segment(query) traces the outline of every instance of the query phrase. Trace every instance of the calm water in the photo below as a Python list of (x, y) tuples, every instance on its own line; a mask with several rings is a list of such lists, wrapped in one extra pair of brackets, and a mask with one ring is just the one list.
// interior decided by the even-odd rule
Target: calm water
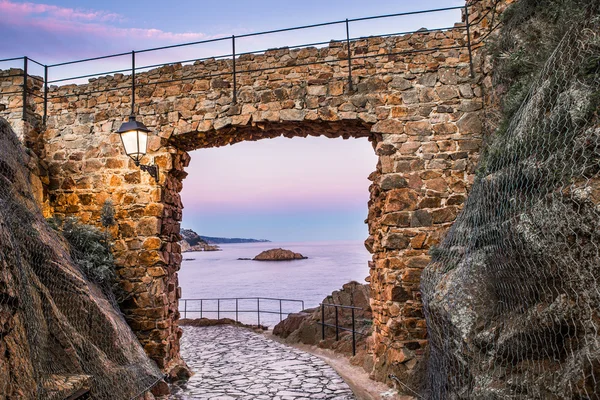
[[(370, 256), (361, 241), (341, 242), (261, 243), (218, 245), (224, 250), (217, 252), (196, 252), (184, 253), (184, 259), (195, 259), (188, 261), (183, 261), (179, 276), (183, 299), (196, 299), (236, 297), (267, 297), (304, 300), (306, 308), (317, 306), (323, 299), (333, 291), (341, 288), (343, 284), (353, 280), (363, 283), (368, 273), (368, 263)], [(238, 258), (252, 258), (262, 251), (280, 247), (300, 253), (309, 258), (304, 260), (265, 262), (238, 260)], [(203, 316), (213, 318), (218, 316), (205, 310), (217, 310), (217, 301), (207, 301), (203, 303)], [(260, 304), (261, 310), (279, 311), (279, 302), (261, 300)], [(279, 315), (271, 315), (261, 313), (261, 323), (272, 326), (279, 321)], [(256, 300), (238, 302), (238, 310), (257, 310)], [(247, 323), (257, 323), (257, 314), (253, 313), (239, 313), (239, 319)], [(283, 312), (297, 312), (302, 305), (294, 303), (282, 303)], [(220, 307), (222, 311), (235, 310), (235, 301), (222, 301)], [(188, 302), (187, 310), (200, 310), (200, 302)], [(236, 318), (234, 312), (222, 312), (220, 316)], [(199, 313), (188, 312), (187, 317), (199, 317)], [(184, 306), (182, 301), (180, 308), (183, 317)]]

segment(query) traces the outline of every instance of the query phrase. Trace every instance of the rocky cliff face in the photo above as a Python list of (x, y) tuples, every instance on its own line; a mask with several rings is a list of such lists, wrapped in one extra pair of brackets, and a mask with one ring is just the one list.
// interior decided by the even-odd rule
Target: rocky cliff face
[(46, 222), (38, 207), (27, 167), (32, 159), (23, 150), (17, 138), (5, 120), (0, 121), (0, 399), (62, 399), (89, 389), (94, 399), (129, 399), (144, 392), (161, 378), (161, 373), (148, 358), (113, 302), (106, 298), (100, 289), (86, 279), (71, 258), (66, 244)]
[(181, 248), (181, 252), (209, 251), (219, 251), (220, 249), (218, 246), (209, 244), (198, 235), (197, 233), (190, 229), (181, 229), (181, 232), (180, 232), (182, 239), (179, 243)]
[[(509, 46), (510, 53), (499, 53), (503, 74), (523, 67), (522, 79), (512, 79), (503, 90), (502, 114), (506, 117), (490, 140), (478, 169), (478, 176), (463, 211), (441, 245), (432, 252), (432, 262), (422, 275), (422, 292), (430, 341), (427, 399), (591, 399), (600, 396), (600, 231), (598, 223), (600, 219), (600, 14), (597, 2), (521, 0), (508, 16), (518, 19), (500, 37), (500, 46)], [(560, 30), (562, 39), (547, 54), (541, 50), (549, 36)], [(546, 61), (521, 63), (531, 57), (530, 51), (537, 51)], [(567, 13), (577, 13), (576, 18), (566, 18)]]

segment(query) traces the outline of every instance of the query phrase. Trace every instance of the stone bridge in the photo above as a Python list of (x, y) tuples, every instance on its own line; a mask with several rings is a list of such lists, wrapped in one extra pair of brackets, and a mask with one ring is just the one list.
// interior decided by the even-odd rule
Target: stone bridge
[[(470, 5), (474, 73), (471, 77), (467, 32), (464, 22), (447, 31), (424, 31), (409, 35), (351, 41), (352, 65), (352, 86), (348, 81), (348, 49), (344, 43), (333, 43), (325, 48), (276, 49), (257, 55), (244, 55), (237, 59), (237, 103), (232, 98), (231, 60), (208, 60), (188, 65), (170, 65), (137, 75), (137, 116), (153, 131), (144, 163), (156, 163), (160, 168), (160, 180), (158, 184), (125, 156), (116, 130), (130, 113), (131, 77), (118, 74), (90, 80), (87, 84), (50, 87), (47, 124), (40, 124), (41, 98), (30, 95), (26, 123), (22, 124), (22, 97), (16, 94), (2, 95), (22, 85), (21, 77), (7, 77), (11, 71), (0, 72), (0, 114), (21, 130), (25, 143), (36, 151), (48, 175), (43, 200), (47, 214), (74, 215), (87, 223), (98, 224), (102, 204), (109, 198), (115, 203), (118, 226), (112, 230), (122, 286), (132, 296), (121, 307), (148, 354), (166, 371), (179, 363), (178, 300), (180, 296), (177, 274), (182, 259), (178, 243), (183, 205), (179, 196), (190, 158), (188, 151), (280, 136), (368, 137), (379, 159), (371, 179), (367, 221), (370, 235), (364, 243), (374, 257), (369, 266), (375, 331), (372, 343), (375, 377), (382, 380), (392, 371), (399, 375), (410, 374), (424, 350), (426, 331), (419, 291), (419, 280), (422, 269), (429, 263), (428, 251), (453, 222), (462, 205), (473, 178), (482, 136), (484, 64), (478, 48), (479, 38), (486, 33), (493, 15), (491, 0)], [(39, 80), (29, 79), (34, 94), (41, 95)]]

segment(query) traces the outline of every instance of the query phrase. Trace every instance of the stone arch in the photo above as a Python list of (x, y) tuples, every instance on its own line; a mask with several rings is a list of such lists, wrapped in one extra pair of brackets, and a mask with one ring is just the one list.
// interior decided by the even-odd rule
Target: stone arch
[[(238, 80), (237, 103), (233, 103), (230, 60), (208, 60), (189, 65), (170, 65), (137, 75), (138, 117), (157, 134), (150, 139), (148, 160), (160, 165), (161, 175), (159, 186), (123, 155), (116, 129), (129, 113), (130, 77), (118, 74), (96, 79), (86, 84), (51, 87), (47, 123), (39, 138), (42, 143), (41, 157), (49, 169), (49, 202), (56, 214), (76, 215), (85, 222), (97, 223), (103, 202), (109, 198), (115, 202), (119, 224), (113, 231), (122, 287), (132, 295), (122, 307), (127, 319), (150, 356), (166, 371), (179, 365), (179, 338), (177, 300), (180, 296), (176, 275), (182, 258), (177, 244), (182, 203), (179, 194), (189, 159), (188, 150), (276, 136), (328, 135), (346, 137), (363, 136), (371, 138), (380, 161), (371, 177), (367, 246), (374, 255), (370, 268), (375, 332), (372, 345), (376, 369), (375, 377), (384, 380), (390, 367), (397, 374), (409, 373), (424, 350), (426, 331), (420, 303), (419, 273), (428, 262), (427, 250), (453, 222), (472, 180), (481, 139), (481, 112), (483, 104), (481, 59), (475, 54), (475, 78), (471, 76), (466, 28), (460, 24), (453, 29), (382, 38), (368, 38), (351, 42), (353, 85), (348, 85), (347, 45), (336, 42), (325, 48), (276, 49), (257, 55), (243, 55), (237, 60)], [(485, 20), (492, 1), (474, 2), (471, 16)], [(10, 118), (22, 104), (0, 95), (0, 103), (9, 105), (6, 115)], [(473, 29), (473, 39), (480, 33)]]
[[(202, 79), (179, 83), (149, 85), (153, 81), (167, 81), (198, 69), (215, 68), (210, 65), (168, 66), (140, 75), (139, 81), (149, 83), (138, 92), (139, 116), (157, 134), (149, 141), (150, 159), (160, 166), (161, 178), (159, 187), (122, 154), (118, 136), (113, 133), (129, 111), (128, 87), (111, 96), (103, 92), (90, 95), (85, 93), (128, 82), (128, 76), (101, 78), (85, 86), (61, 87), (55, 90), (62, 96), (54, 99), (49, 108), (48, 128), (45, 132), (47, 154), (51, 154), (51, 200), (58, 214), (77, 215), (85, 221), (96, 222), (103, 199), (111, 198), (117, 206), (116, 252), (124, 289), (133, 296), (122, 305), (129, 322), (150, 355), (165, 370), (178, 362), (178, 291), (177, 271), (182, 260), (178, 245), (182, 205), (179, 195), (189, 159), (188, 150), (282, 135), (297, 136), (308, 134), (349, 137), (357, 135), (372, 138), (380, 162), (373, 174), (368, 218), (370, 235), (365, 244), (374, 255), (370, 270), (375, 331), (373, 351), (379, 367), (395, 362), (402, 368), (422, 350), (426, 335), (419, 297), (419, 272), (427, 263), (427, 249), (449, 225), (458, 211), (463, 195), (456, 196), (448, 203), (450, 187), (465, 193), (479, 141), (476, 123), (481, 100), (469, 74), (468, 57), (459, 51), (440, 67), (440, 52), (414, 57), (392, 60), (387, 56), (362, 71), (355, 69), (354, 90), (348, 91), (345, 72), (337, 66), (319, 65), (316, 71), (300, 66), (301, 75), (291, 66), (288, 72), (289, 82), (279, 76), (256, 87), (241, 85), (237, 104), (231, 104), (231, 90), (222, 78)], [(366, 41), (367, 48), (406, 46), (404, 37)], [(302, 49), (306, 57), (326, 56), (332, 49)], [(265, 54), (278, 60), (291, 52), (285, 49)], [(440, 34), (429, 33), (418, 39), (437, 41)], [(448, 31), (442, 34), (446, 41), (455, 34)], [(274, 77), (266, 71), (266, 80)], [(409, 349), (401, 343), (411, 343)]]

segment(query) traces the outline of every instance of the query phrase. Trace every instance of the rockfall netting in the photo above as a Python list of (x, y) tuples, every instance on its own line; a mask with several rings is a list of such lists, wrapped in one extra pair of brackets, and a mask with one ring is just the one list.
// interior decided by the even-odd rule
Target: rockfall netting
[(0, 399), (58, 399), (75, 398), (89, 390), (92, 399), (135, 399), (162, 378), (161, 372), (148, 357), (113, 302), (98, 286), (87, 279), (72, 259), (67, 243), (47, 224), (34, 197), (30, 178), (31, 168), (35, 169), (35, 159), (26, 154), (6, 121), (0, 119)]
[(597, 2), (589, 2), (590, 7), (565, 35), (545, 64), (524, 101), (505, 126), (500, 128), (489, 142), (478, 167), (477, 177), (463, 211), (440, 246), (432, 251), (432, 261), (422, 275), (422, 291), (430, 343), (428, 367), (428, 387), (424, 399), (600, 399), (600, 22)]

